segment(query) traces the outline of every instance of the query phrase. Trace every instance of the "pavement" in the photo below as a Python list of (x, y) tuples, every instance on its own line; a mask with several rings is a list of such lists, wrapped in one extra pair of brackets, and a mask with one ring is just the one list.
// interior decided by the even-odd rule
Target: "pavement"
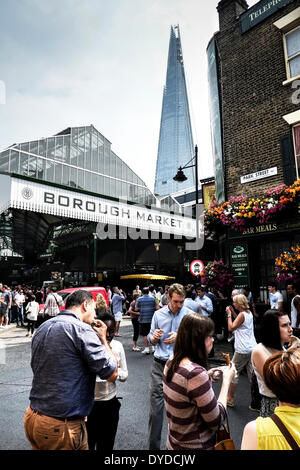
[[(30, 446), (25, 436), (23, 423), (24, 411), (28, 405), (28, 399), (32, 382), (32, 371), (30, 366), (31, 348), (31, 338), (26, 337), (27, 329), (13, 324), (8, 327), (0, 329), (0, 397), (5, 405), (1, 410), (0, 431), (0, 450), (29, 450)], [(122, 343), (125, 351), (129, 374), (126, 382), (117, 382), (118, 396), (123, 398), (115, 446), (115, 450), (147, 450), (149, 403), (149, 392), (150, 378), (153, 356), (140, 354), (132, 351), (132, 325), (129, 317), (123, 316), (120, 328), (121, 337), (117, 339)], [(238, 449), (239, 449), (244, 425), (258, 416), (247, 409), (250, 402), (250, 389), (247, 376), (242, 374), (236, 398), (236, 407), (228, 410), (231, 434)], [(232, 357), (232, 344), (219, 337), (214, 346), (214, 357), (209, 359), (209, 368), (224, 365), (225, 361), (221, 354), (222, 352), (227, 353)], [(167, 429), (167, 421), (165, 416), (162, 433), (162, 447), (166, 441)], [(220, 394), (221, 380), (213, 384), (216, 396)], [(143, 340), (139, 338), (139, 345), (142, 346)]]

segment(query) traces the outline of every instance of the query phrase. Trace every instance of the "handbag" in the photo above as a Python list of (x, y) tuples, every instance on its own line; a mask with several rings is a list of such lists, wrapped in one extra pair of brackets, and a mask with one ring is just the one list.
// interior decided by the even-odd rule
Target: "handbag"
[(287, 441), (290, 446), (292, 450), (300, 450), (300, 448), (299, 446), (279, 417), (275, 413), (269, 417), (274, 421), (274, 422), (277, 426)]
[(218, 430), (216, 433), (216, 442), (214, 446), (214, 450), (236, 450), (234, 442), (230, 435), (227, 411), (226, 413), (226, 417), (225, 422), (221, 425), (220, 425)]
[(32, 308), (31, 301), (26, 308), (27, 318), (27, 320), (33, 320), (31, 321), (35, 320), (35, 317), (32, 312)]

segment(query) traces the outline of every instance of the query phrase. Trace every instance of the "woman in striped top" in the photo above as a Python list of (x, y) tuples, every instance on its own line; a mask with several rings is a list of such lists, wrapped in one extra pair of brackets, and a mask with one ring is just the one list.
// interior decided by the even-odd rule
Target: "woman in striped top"
[(216, 368), (207, 370), (208, 355), (213, 347), (214, 322), (208, 317), (204, 317), (198, 314), (188, 314), (182, 320), (179, 328), (174, 348), (174, 355), (165, 365), (163, 381), (164, 398), (168, 422), (167, 450), (186, 450), (190, 449), (205, 450), (213, 450), (218, 427), (224, 421), (226, 414), (227, 397), (229, 386), (236, 372), (234, 365), (222, 367), (223, 381), (220, 393), (217, 401), (210, 380), (217, 380), (221, 374), (220, 369)]

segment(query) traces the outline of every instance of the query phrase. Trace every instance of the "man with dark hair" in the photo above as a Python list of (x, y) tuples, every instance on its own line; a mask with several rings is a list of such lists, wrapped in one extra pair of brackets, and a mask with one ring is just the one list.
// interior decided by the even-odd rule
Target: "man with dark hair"
[[(8, 323), (8, 314), (9, 310), (11, 307), (12, 298), (7, 286), (5, 284), (2, 288), (2, 292), (0, 296), (0, 327), (7, 327)], [(3, 319), (4, 321), (4, 326), (3, 323)]]
[(213, 304), (210, 298), (206, 295), (206, 291), (204, 287), (202, 286), (198, 286), (197, 289), (197, 295), (198, 295), (195, 300), (198, 303), (199, 307), (199, 313), (203, 315), (204, 316), (211, 316), (213, 312)]
[(300, 332), (300, 300), (299, 289), (295, 282), (289, 281), (287, 283), (287, 292), (291, 300), (291, 324), (292, 328), (296, 328), (299, 330), (298, 335)]
[(66, 309), (40, 326), (33, 337), (31, 366), (33, 371), (33, 378), (30, 396), (30, 405), (25, 413), (24, 424), (26, 435), (34, 450), (88, 450), (87, 436), (84, 418), (88, 416), (93, 406), (95, 379), (97, 374), (102, 380), (116, 381), (118, 367), (116, 359), (107, 342), (106, 335), (107, 326), (101, 321), (97, 320), (97, 326), (91, 326), (95, 320), (95, 302), (90, 292), (83, 290), (78, 290), (68, 296), (66, 302)]
[(60, 311), (59, 307), (61, 307), (65, 304), (61, 296), (57, 293), (57, 288), (54, 286), (48, 287), (46, 301), (44, 307), (44, 311), (43, 315), (45, 321), (57, 315)]
[(184, 302), (184, 306), (189, 309), (196, 313), (199, 313), (200, 307), (199, 303), (198, 303), (194, 300), (193, 299), (193, 293), (191, 289), (186, 289), (186, 294)]
[(35, 293), (36, 301), (36, 302), (40, 304), (44, 303), (44, 293), (42, 292), (42, 288), (40, 287), (38, 287)]
[(277, 284), (274, 282), (272, 282), (268, 284), (269, 298), (270, 307), (271, 309), (282, 310), (283, 306), (283, 297), (281, 293), (277, 290)]
[[(161, 308), (157, 304), (155, 299), (150, 293), (148, 287), (144, 287), (142, 291), (143, 295), (137, 299), (135, 308), (139, 310), (140, 314), (139, 316), (140, 330), (140, 334), (143, 338), (145, 347), (141, 354), (150, 354), (150, 350), (149, 343), (147, 339), (147, 336), (150, 330), (152, 318), (154, 314), (155, 310)], [(152, 352), (154, 352), (154, 347), (152, 347)]]

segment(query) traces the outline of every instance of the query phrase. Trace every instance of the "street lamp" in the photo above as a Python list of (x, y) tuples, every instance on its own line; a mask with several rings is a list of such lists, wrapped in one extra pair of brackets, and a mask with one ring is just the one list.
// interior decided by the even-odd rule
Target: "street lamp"
[(195, 176), (196, 184), (195, 182), (196, 188), (196, 204), (200, 203), (199, 202), (199, 198), (198, 177), (198, 147), (196, 144), (195, 149), (195, 154), (193, 158), (195, 159), (195, 163), (189, 165), (189, 162), (185, 165), (183, 167), (179, 166), (177, 174), (173, 177), (173, 180), (180, 183), (185, 181), (188, 179), (187, 178), (183, 171), (185, 169), (191, 168), (195, 167)]
[[(198, 175), (198, 147), (196, 144), (195, 148), (194, 163), (190, 164), (191, 159), (187, 164), (182, 167), (179, 167), (177, 174), (173, 177), (173, 180), (180, 183), (185, 181), (188, 179), (187, 178), (183, 171), (185, 169), (191, 168), (195, 167), (195, 180), (196, 212), (196, 237), (198, 242), (199, 234), (199, 229), (197, 217), (197, 206), (199, 203), (199, 196)], [(196, 250), (196, 256), (198, 260), (198, 244)]]

